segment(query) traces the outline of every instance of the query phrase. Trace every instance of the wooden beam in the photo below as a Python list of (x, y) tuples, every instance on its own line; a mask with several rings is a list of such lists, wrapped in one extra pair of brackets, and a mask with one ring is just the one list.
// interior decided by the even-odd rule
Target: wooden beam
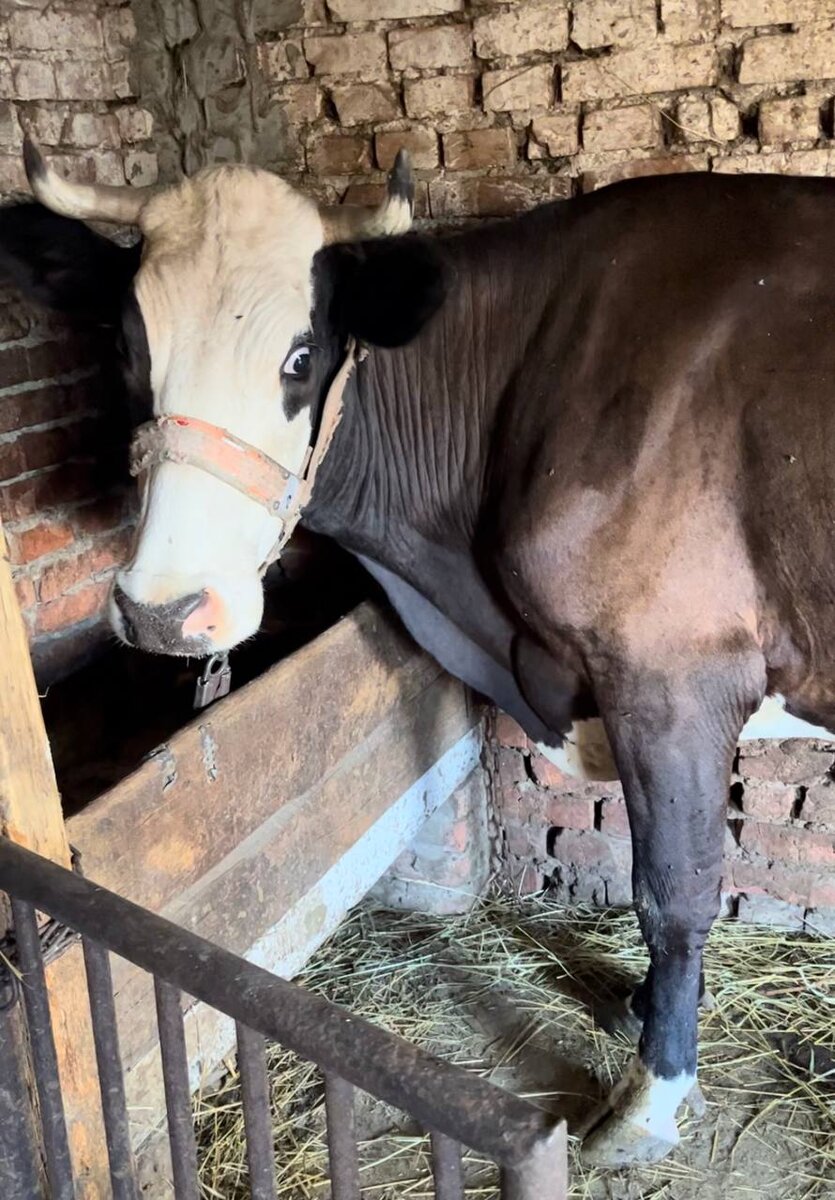
[(315, 785), (355, 749), (393, 712), (419, 695), (443, 674), (439, 666), (415, 646), (394, 618), (372, 604), (363, 604), (345, 619), (180, 730), (132, 774), (68, 821), (70, 841), (82, 851), (86, 874), (95, 881), (158, 913), (202, 878), (278, 810)]
[[(0, 522), (0, 833), (23, 845), (68, 867), (70, 852), (24, 626), (15, 595), (5, 537)], [(85, 1200), (99, 1200), (108, 1194), (109, 1177), (84, 970), (80, 946), (75, 946), (46, 970), (52, 1016), (73, 1163), (78, 1179), (77, 1195)]]

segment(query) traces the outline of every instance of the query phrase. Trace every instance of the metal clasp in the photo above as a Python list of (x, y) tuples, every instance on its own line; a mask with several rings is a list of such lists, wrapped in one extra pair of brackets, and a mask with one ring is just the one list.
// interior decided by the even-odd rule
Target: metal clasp
[(225, 696), (229, 693), (231, 685), (231, 670), (228, 652), (221, 652), (213, 655), (208, 659), (202, 672), (197, 681), (194, 700), (194, 708), (198, 710)]

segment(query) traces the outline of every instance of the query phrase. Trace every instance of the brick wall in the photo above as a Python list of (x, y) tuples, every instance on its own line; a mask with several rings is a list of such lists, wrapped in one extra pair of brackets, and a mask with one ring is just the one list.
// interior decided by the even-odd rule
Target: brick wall
[[(106, 635), (100, 613), (112, 571), (126, 550), (132, 514), (125, 469), (126, 417), (119, 405), (112, 344), (107, 337), (74, 328), (71, 322), (29, 308), (8, 288), (0, 292), (0, 509), (39, 677), (45, 685), (103, 644)], [(135, 102), (129, 77), (128, 48), (135, 32), (130, 7), (86, 0), (50, 4), (26, 0), (16, 5), (0, 5), (0, 191), (11, 196), (26, 189), (21, 159), (22, 130), (30, 130), (65, 174), (81, 181), (146, 183), (156, 179), (155, 156), (149, 142), (150, 116)]]
[[(729, 796), (723, 887), (726, 908), (745, 920), (812, 929), (835, 935), (835, 744), (798, 739), (782, 742), (745, 742), (737, 757)], [(501, 852), (506, 873), (518, 889), (526, 893), (547, 886), (562, 899), (604, 905), (624, 905), (631, 901), (631, 842), (623, 794), (619, 784), (584, 784), (563, 775), (529, 743), (521, 729), (511, 719), (500, 713), (492, 724), (488, 744), (493, 783), (493, 801), (501, 833)]]
[[(401, 143), (411, 150), (418, 177), (417, 210), (421, 219), (448, 222), (506, 215), (550, 198), (567, 196), (630, 175), (699, 169), (827, 174), (834, 170), (835, 0), (323, 0), (23, 0), (0, 6), (0, 192), (24, 187), (19, 155), (21, 128), (29, 126), (67, 174), (107, 182), (169, 180), (211, 162), (247, 159), (281, 172), (326, 201), (374, 202), (381, 196), (385, 171)], [(0, 513), (9, 523), (16, 572), (42, 680), (72, 665), (104, 636), (100, 610), (113, 562), (123, 550), (131, 514), (124, 501), (123, 448), (113, 428), (112, 380), (103, 385), (96, 367), (104, 351), (61, 322), (46, 323), (6, 296), (0, 346)]]

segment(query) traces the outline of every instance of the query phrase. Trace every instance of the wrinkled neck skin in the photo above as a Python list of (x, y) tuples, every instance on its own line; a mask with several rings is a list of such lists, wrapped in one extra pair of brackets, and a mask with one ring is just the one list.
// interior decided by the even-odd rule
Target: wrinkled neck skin
[[(535, 335), (547, 299), (544, 287), (532, 291), (514, 267), (510, 222), (490, 230), (448, 238), (440, 244), (449, 270), (448, 293), (441, 308), (417, 339), (396, 351), (372, 348), (359, 364), (346, 390), (344, 415), (320, 471), (304, 524), (333, 538), (349, 550), (383, 565), (438, 603), (438, 568), (457, 559), (477, 557), (481, 523), (489, 497), (492, 468), (490, 456), (497, 428), (507, 420), (513, 374)], [(440, 589), (447, 599), (448, 585)]]

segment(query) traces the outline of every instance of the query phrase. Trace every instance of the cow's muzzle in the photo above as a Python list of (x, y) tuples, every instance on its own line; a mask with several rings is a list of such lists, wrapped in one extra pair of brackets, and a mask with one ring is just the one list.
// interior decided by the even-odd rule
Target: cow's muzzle
[(149, 652), (173, 655), (202, 657), (212, 652), (208, 629), (203, 628), (198, 614), (210, 604), (210, 598), (207, 592), (194, 593), (164, 604), (146, 604), (134, 600), (117, 583), (112, 592), (112, 601), (118, 615), (118, 633), (127, 644)]

